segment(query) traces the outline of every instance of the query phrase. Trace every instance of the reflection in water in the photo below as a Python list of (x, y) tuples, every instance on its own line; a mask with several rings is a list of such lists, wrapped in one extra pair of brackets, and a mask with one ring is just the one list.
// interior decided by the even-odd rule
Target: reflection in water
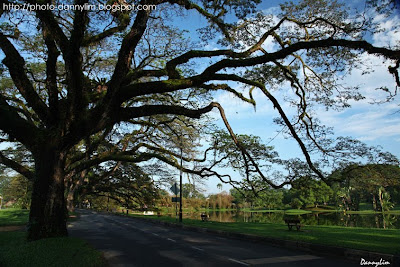
[[(226, 211), (225, 211), (210, 211), (208, 213), (211, 221), (224, 222), (247, 222), (270, 223), (283, 223), (285, 218), (291, 218), (295, 217), (301, 219), (302, 223), (306, 225), (324, 225), (339, 226), (354, 227), (377, 228), (400, 229), (400, 215), (386, 214), (373, 214), (369, 215), (351, 214), (347, 214), (336, 212), (314, 213), (299, 215), (286, 215), (282, 212), (275, 212), (271, 213), (261, 212)], [(184, 218), (199, 219), (201, 212), (198, 213), (184, 214)]]

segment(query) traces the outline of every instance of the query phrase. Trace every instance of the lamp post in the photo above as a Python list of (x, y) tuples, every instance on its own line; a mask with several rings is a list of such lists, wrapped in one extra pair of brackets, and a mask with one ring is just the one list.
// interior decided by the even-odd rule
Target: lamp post
[(180, 137), (180, 186), (180, 198), (179, 217), (179, 222), (182, 223), (182, 189), (183, 191), (182, 184), (182, 162), (183, 164), (182, 157), (183, 153), (182, 148), (182, 134)]
[(3, 198), (4, 197), (0, 196), (0, 209), (2, 209), (2, 204)]

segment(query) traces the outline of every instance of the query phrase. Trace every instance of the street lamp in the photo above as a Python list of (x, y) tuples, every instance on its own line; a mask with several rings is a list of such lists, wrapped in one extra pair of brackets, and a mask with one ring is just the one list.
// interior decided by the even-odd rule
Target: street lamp
[[(178, 138), (179, 135), (179, 140), (180, 146), (179, 144), (180, 150), (180, 177), (179, 186), (180, 188), (179, 197), (180, 195), (179, 200), (180, 205), (179, 210), (179, 222), (182, 223), (182, 212), (183, 200), (182, 195), (183, 187), (182, 183), (183, 167), (183, 146), (182, 137), (187, 134), (183, 134), (181, 133), (178, 135), (174, 130), (174, 132)], [(190, 140), (192, 140), (189, 134), (188, 136)]]
[(180, 199), (179, 218), (179, 222), (182, 223), (182, 190), (183, 192), (182, 183), (182, 163), (183, 165), (182, 157), (183, 153), (182, 144), (182, 134), (180, 137), (180, 169)]

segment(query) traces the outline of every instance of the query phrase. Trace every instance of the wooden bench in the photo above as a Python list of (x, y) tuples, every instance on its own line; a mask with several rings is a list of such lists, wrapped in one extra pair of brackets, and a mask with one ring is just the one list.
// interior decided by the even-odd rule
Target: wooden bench
[(202, 221), (208, 221), (209, 219), (209, 215), (208, 215), (204, 213), (202, 213), (201, 216)]
[(285, 219), (285, 222), (288, 226), (289, 230), (292, 230), (292, 227), (295, 226), (297, 230), (298, 231), (299, 231), (302, 225), (300, 224), (300, 220), (298, 219)]

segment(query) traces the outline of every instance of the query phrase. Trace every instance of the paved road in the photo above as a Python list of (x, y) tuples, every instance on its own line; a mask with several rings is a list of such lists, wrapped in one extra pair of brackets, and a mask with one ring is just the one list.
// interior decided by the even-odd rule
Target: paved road
[(171, 266), (188, 266), (192, 267), (199, 266), (293, 266), (322, 266), (326, 267), (331, 266), (340, 267), (359, 266), (359, 264), (337, 259), (324, 258), (302, 252), (279, 248), (260, 243), (224, 238), (205, 233), (201, 233), (166, 227), (161, 225), (144, 222), (140, 220), (85, 210), (79, 210), (80, 219), (69, 224), (69, 235), (84, 238), (96, 248), (103, 252), (105, 257), (111, 266), (160, 266), (164, 267)]

